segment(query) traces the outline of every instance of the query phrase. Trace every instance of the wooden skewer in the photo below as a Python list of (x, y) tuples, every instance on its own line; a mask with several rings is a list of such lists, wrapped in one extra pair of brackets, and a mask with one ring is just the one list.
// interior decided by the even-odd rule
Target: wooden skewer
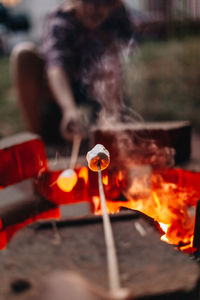
[(121, 287), (119, 270), (117, 257), (115, 244), (112, 230), (110, 218), (107, 210), (105, 197), (102, 178), (102, 169), (105, 169), (109, 165), (110, 159), (110, 155), (107, 149), (101, 144), (97, 144), (92, 150), (87, 153), (86, 160), (87, 158), (89, 168), (94, 171), (98, 171), (98, 181), (100, 198), (102, 210), (103, 214), (102, 213), (105, 244), (106, 248), (107, 264), (108, 271), (109, 289), (110, 290), (109, 299), (121, 300), (130, 299), (131, 295), (129, 290)]
[(70, 166), (69, 168), (73, 170), (74, 170), (77, 160), (79, 152), (80, 147), (81, 139), (80, 135), (75, 135), (73, 139), (72, 151), (71, 156), (70, 162)]
[(107, 211), (105, 196), (104, 191), (102, 179), (102, 174), (101, 170), (100, 161), (97, 166), (98, 166), (98, 177), (99, 191), (103, 215), (102, 214), (103, 220), (104, 234), (106, 247), (107, 259), (108, 272), (110, 295), (112, 299), (119, 300), (132, 299), (131, 294), (129, 290), (125, 288), (122, 288), (120, 282), (120, 278), (116, 249), (111, 225), (110, 218)]
[(103, 212), (103, 223), (105, 240), (107, 256), (108, 273), (109, 281), (109, 285), (111, 293), (114, 293), (121, 288), (120, 285), (120, 280), (118, 264), (115, 245), (110, 219), (107, 211), (105, 197), (103, 186), (101, 169), (100, 164), (99, 162), (98, 164), (98, 174), (99, 192), (100, 194), (101, 204)]

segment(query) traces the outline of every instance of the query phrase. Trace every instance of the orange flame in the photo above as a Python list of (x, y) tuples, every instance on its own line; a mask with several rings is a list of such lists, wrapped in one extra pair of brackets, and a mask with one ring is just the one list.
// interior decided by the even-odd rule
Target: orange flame
[[(163, 232), (161, 240), (177, 246), (183, 251), (192, 252), (196, 249), (192, 248), (193, 242), (193, 237), (195, 218), (196, 205), (200, 197), (200, 173), (173, 169), (167, 169), (159, 173), (154, 171), (151, 173), (148, 169), (136, 167), (131, 174), (131, 178), (127, 178), (127, 173), (123, 171), (110, 171), (103, 177), (106, 197), (107, 199), (107, 209), (110, 214), (115, 213), (119, 211), (121, 207), (139, 211), (152, 218), (159, 223)], [(69, 193), (63, 194), (63, 191), (57, 187), (59, 172), (49, 172), (38, 180), (36, 185), (37, 191), (43, 195), (50, 201), (57, 204), (62, 204), (75, 203), (79, 201), (92, 201), (95, 214), (102, 214), (101, 207), (101, 203), (98, 194), (97, 177), (93, 175), (88, 178), (89, 174), (88, 168), (84, 167), (76, 171), (76, 179)], [(6, 234), (0, 221), (0, 237)], [(15, 231), (22, 227), (17, 227)], [(139, 172), (139, 176), (135, 173)], [(63, 183), (66, 187), (66, 182)], [(6, 238), (7, 242), (10, 239)]]
[[(94, 196), (93, 195), (92, 200), (94, 207), (94, 214), (97, 215), (101, 215), (102, 213), (101, 203), (100, 198), (99, 196)], [(117, 202), (110, 201), (106, 201), (106, 204), (107, 210), (109, 214), (113, 214), (119, 212), (120, 208)]]
[(89, 177), (88, 172), (88, 168), (86, 167), (82, 167), (79, 172), (78, 177), (83, 179), (86, 185), (88, 184)]
[[(122, 190), (122, 192), (128, 201), (107, 201), (107, 208), (109, 213), (118, 212), (122, 206), (123, 207), (139, 211), (152, 218), (159, 223), (163, 233), (161, 240), (171, 244), (179, 246), (180, 249), (184, 251), (192, 247), (195, 217), (191, 210), (195, 211), (195, 206), (200, 196), (200, 190), (196, 190), (191, 186), (184, 186), (184, 180), (179, 177), (177, 182), (166, 180), (161, 174), (155, 173), (151, 173), (151, 183), (149, 191), (146, 184), (147, 180), (147, 176), (145, 174), (139, 178), (134, 178), (132, 182)], [(96, 205), (94, 213), (101, 214), (100, 200), (95, 196)], [(121, 172), (119, 172), (116, 179), (116, 185), (120, 187), (119, 183), (123, 180), (123, 176)]]
[(120, 188), (123, 183), (124, 177), (123, 178), (123, 173), (120, 171), (119, 170), (116, 180), (116, 186)]
[(108, 175), (103, 175), (103, 179), (102, 177), (103, 184), (107, 186), (108, 184)]

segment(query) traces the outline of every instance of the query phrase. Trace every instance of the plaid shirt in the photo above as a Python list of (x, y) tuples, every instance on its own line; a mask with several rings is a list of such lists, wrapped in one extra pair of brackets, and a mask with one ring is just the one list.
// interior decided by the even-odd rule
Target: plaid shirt
[(89, 71), (102, 56), (107, 49), (117, 42), (121, 44), (128, 44), (133, 36), (133, 26), (130, 21), (124, 6), (120, 6), (119, 8), (115, 9), (99, 28), (94, 30), (90, 30), (84, 27), (76, 18), (75, 10), (65, 11), (60, 8), (50, 14), (47, 18), (45, 26), (44, 37), (42, 45), (42, 54), (47, 68), (54, 65), (59, 65), (64, 69), (72, 80), (80, 80), (85, 72)]

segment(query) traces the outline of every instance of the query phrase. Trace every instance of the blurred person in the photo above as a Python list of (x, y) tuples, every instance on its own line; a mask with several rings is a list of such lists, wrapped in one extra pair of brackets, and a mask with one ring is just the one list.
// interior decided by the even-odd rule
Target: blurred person
[[(133, 37), (133, 28), (122, 0), (74, 0), (72, 1), (66, 1), (54, 11), (49, 14), (44, 25), (44, 34), (41, 46), (37, 47), (31, 43), (24, 43), (15, 47), (11, 57), (11, 68), (16, 94), (25, 123), (28, 129), (33, 132), (38, 133), (47, 141), (52, 142), (59, 134), (58, 127), (62, 137), (67, 140), (72, 140), (74, 134), (79, 134), (83, 135), (83, 125), (80, 120), (79, 107), (83, 105), (90, 108), (93, 121), (97, 119), (97, 113), (104, 104), (110, 115), (114, 114), (119, 108), (120, 97), (111, 97), (107, 103), (102, 103), (102, 99), (98, 98), (98, 90), (103, 86), (94, 83), (102, 78), (111, 75), (116, 79), (116, 87), (118, 87), (120, 82), (120, 62), (119, 55), (120, 49), (128, 45)], [(103, 57), (110, 57), (107, 61), (111, 62), (112, 67), (105, 67)], [(102, 64), (98, 63), (102, 60)]]

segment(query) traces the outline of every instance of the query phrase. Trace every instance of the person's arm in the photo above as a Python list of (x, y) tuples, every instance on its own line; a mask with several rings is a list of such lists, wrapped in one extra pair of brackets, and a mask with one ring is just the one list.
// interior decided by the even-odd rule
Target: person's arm
[(55, 100), (61, 108), (62, 114), (62, 119), (60, 127), (61, 133), (64, 138), (69, 139), (73, 139), (74, 134), (80, 131), (78, 111), (75, 101), (73, 93), (71, 87), (70, 79), (68, 73), (68, 68), (70, 72), (70, 66), (72, 51), (70, 47), (70, 41), (74, 31), (70, 29), (74, 27), (67, 14), (62, 14), (59, 8), (48, 16), (45, 24), (44, 31), (43, 41), (41, 50), (45, 63), (45, 67), (50, 87), (54, 95)]
[(68, 76), (61, 66), (51, 66), (47, 71), (48, 78), (50, 86), (53, 92), (57, 102), (63, 112), (69, 110), (73, 110), (77, 109), (75, 104), (74, 99), (71, 88), (70, 83)]
[(55, 97), (56, 102), (57, 102), (61, 109), (62, 113), (62, 117), (61, 128), (60, 126), (62, 136), (67, 139), (72, 139), (74, 134), (80, 134), (79, 118), (78, 113), (77, 107), (75, 103), (74, 97), (71, 88), (70, 81), (67, 74), (66, 73), (60, 66), (51, 66), (47, 71), (48, 78), (50, 86), (51, 89)]

